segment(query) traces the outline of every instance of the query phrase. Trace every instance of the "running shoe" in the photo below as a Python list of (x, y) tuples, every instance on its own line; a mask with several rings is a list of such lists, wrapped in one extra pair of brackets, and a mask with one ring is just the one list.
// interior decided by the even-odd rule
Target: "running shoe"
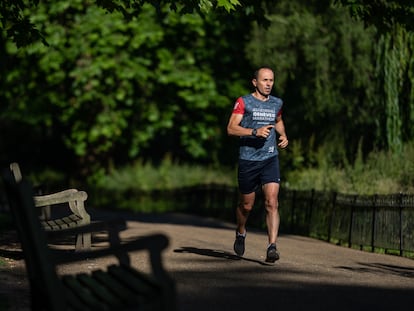
[(275, 261), (279, 259), (280, 256), (276, 246), (276, 244), (272, 243), (272, 245), (271, 243), (267, 249), (266, 262), (274, 263)]
[(235, 253), (239, 256), (243, 256), (243, 255), (245, 251), (245, 235), (246, 234), (242, 235), (237, 232), (236, 231), (236, 236), (234, 244), (234, 249)]

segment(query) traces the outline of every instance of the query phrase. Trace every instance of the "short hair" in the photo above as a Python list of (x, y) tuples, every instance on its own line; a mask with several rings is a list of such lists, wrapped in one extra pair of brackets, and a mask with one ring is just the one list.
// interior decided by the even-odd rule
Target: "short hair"
[(274, 74), (274, 70), (271, 67), (267, 66), (262, 66), (258, 68), (257, 67), (257, 71), (256, 69), (253, 75), (253, 79), (256, 79), (257, 81), (258, 75), (260, 70), (265, 69), (271, 70)]

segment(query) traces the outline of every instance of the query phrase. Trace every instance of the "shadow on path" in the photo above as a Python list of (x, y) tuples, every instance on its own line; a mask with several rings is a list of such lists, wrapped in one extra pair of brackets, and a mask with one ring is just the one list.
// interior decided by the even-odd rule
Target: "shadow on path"
[(351, 271), (365, 273), (363, 272), (376, 273), (380, 273), (386, 275), (395, 275), (403, 277), (414, 278), (414, 269), (409, 267), (405, 267), (393, 265), (378, 263), (357, 263), (363, 267), (340, 266), (336, 267), (337, 268)]
[(257, 263), (261, 265), (269, 266), (273, 266), (273, 264), (268, 263), (257, 260), (251, 259), (244, 257), (240, 257), (231, 253), (224, 251), (219, 250), (203, 249), (198, 248), (194, 247), (182, 247), (179, 249), (175, 249), (174, 252), (179, 253), (191, 253), (199, 255), (213, 257), (226, 259), (231, 260), (242, 260)]

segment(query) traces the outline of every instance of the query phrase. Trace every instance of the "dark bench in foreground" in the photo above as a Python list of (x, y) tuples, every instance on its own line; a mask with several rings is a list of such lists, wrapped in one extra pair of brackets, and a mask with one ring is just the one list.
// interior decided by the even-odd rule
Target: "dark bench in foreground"
[[(63, 253), (48, 246), (45, 232), (36, 213), (32, 187), (25, 179), (16, 180), (10, 169), (6, 169), (2, 175), (12, 214), (23, 250), (31, 291), (32, 310), (81, 310), (176, 310), (175, 291), (175, 284), (163, 268), (161, 252), (168, 246), (168, 238), (161, 234), (155, 234), (142, 237), (124, 243), (120, 241), (119, 232), (127, 227), (125, 221), (98, 222), (83, 226), (57, 231), (61, 235), (74, 234), (80, 234), (106, 231), (109, 237), (109, 247), (91, 251)], [(90, 273), (60, 276), (56, 272), (56, 267), (61, 264), (104, 256), (114, 256), (118, 259), (118, 263)], [(148, 251), (152, 269), (151, 273), (144, 273), (131, 266), (129, 253), (133, 251)]]

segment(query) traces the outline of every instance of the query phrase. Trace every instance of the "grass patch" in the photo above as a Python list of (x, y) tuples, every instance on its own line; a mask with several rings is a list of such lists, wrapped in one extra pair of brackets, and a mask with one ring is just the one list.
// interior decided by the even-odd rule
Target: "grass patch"
[(345, 159), (338, 163), (334, 164), (330, 160), (330, 154), (323, 149), (318, 152), (319, 161), (315, 166), (286, 172), (287, 176), (286, 181), (283, 185), (290, 189), (303, 190), (316, 189), (314, 190), (330, 192), (333, 191), (345, 194), (359, 194), (364, 195), (401, 193), (414, 194), (414, 156), (414, 143), (408, 143), (403, 148), (401, 153), (383, 152), (372, 152), (363, 159), (361, 152), (357, 152), (354, 163), (350, 163)]
[(236, 185), (236, 172), (230, 169), (207, 167), (196, 165), (177, 165), (172, 163), (167, 159), (157, 166), (139, 161), (130, 166), (126, 166), (114, 171), (107, 175), (101, 177), (95, 184), (98, 189), (109, 189), (113, 191), (127, 191), (131, 190), (136, 191), (168, 190), (188, 187), (198, 185), (207, 184)]
[(209, 167), (198, 165), (180, 164), (180, 165), (172, 163), (168, 158), (159, 165), (155, 165), (138, 161), (130, 165), (116, 169), (110, 173), (88, 182), (89, 203), (95, 206), (108, 207), (113, 207), (141, 212), (156, 212), (179, 211), (188, 209), (188, 196), (197, 191), (196, 187), (214, 187), (215, 185), (236, 187), (236, 171), (232, 169)]

